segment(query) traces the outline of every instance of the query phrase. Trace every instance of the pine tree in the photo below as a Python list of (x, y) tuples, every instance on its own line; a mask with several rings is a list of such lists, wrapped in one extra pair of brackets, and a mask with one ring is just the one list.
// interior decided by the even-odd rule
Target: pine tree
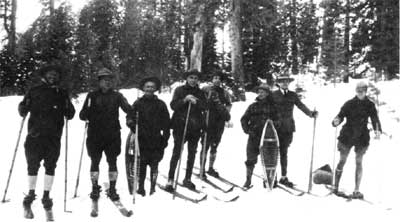
[(313, 63), (315, 59), (318, 54), (318, 49), (319, 45), (318, 41), (320, 37), (319, 32), (318, 23), (318, 19), (316, 15), (316, 6), (312, 0), (310, 0), (302, 5), (301, 10), (299, 14), (298, 29), (298, 41), (299, 49), (301, 60), (301, 64), (304, 69), (308, 64)]
[(334, 78), (336, 83), (336, 78), (342, 73), (343, 67), (344, 58), (343, 53), (343, 41), (342, 34), (341, 30), (334, 25), (340, 22), (339, 17), (342, 10), (339, 0), (324, 0), (321, 4), (325, 11), (323, 18), (323, 27), (321, 53), (321, 59), (322, 65), (326, 67), (326, 76), (329, 78)]

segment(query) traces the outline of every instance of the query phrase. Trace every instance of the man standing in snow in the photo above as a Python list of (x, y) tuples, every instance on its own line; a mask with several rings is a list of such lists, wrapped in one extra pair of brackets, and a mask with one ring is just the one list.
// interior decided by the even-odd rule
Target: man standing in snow
[(160, 89), (161, 83), (159, 79), (155, 77), (149, 77), (142, 80), (140, 84), (140, 89), (144, 92), (143, 96), (134, 102), (132, 111), (127, 118), (127, 125), (130, 127), (131, 131), (135, 133), (136, 123), (136, 113), (138, 113), (139, 121), (138, 123), (140, 156), (140, 163), (139, 186), (137, 193), (145, 197), (145, 191), (144, 186), (146, 175), (146, 168), (148, 164), (151, 168), (150, 179), (151, 183), (150, 194), (151, 196), (155, 191), (155, 189), (158, 172), (158, 164), (164, 156), (164, 149), (168, 146), (168, 142), (170, 135), (170, 118), (167, 106), (164, 102), (157, 97), (154, 93)]
[[(25, 152), (28, 168), (28, 182), (29, 190), (28, 195), (24, 198), (23, 203), (25, 210), (30, 209), (31, 204), (36, 197), (35, 192), (37, 177), (41, 161), (44, 160), (45, 173), (44, 182), (44, 191), (42, 199), (43, 207), (47, 210), (51, 210), (53, 204), (52, 200), (49, 196), (53, 183), (54, 179), (56, 164), (60, 154), (60, 141), (63, 129), (64, 121), (64, 117), (68, 119), (72, 119), (75, 113), (75, 109), (70, 100), (67, 91), (59, 88), (59, 80), (61, 72), (59, 67), (50, 65), (44, 67), (39, 71), (42, 83), (28, 91), (23, 100), (19, 105), (19, 114), (24, 117), (30, 112), (30, 116), (28, 124), (28, 134), (25, 143)], [(28, 215), (24, 216), (28, 218), (33, 218), (33, 214)]]
[[(219, 177), (218, 172), (214, 168), (214, 163), (216, 159), (217, 148), (221, 140), (222, 135), (224, 131), (225, 126), (225, 122), (230, 121), (230, 110), (232, 105), (227, 91), (223, 89), (221, 85), (224, 76), (222, 72), (217, 72), (212, 75), (212, 86), (207, 86), (202, 89), (204, 91), (207, 98), (209, 114), (208, 125), (206, 130), (207, 132), (207, 138), (203, 138), (202, 142), (203, 146), (200, 155), (200, 162), (201, 164), (204, 157), (204, 161), (201, 172), (204, 172), (206, 162), (207, 152), (211, 146), (209, 161), (209, 167), (207, 173), (212, 176)], [(202, 156), (204, 147), (205, 149), (205, 157)], [(205, 175), (199, 175), (203, 178), (205, 178)], [(207, 144), (203, 145), (205, 139)]]
[(287, 176), (288, 156), (288, 149), (292, 141), (295, 130), (295, 123), (293, 115), (294, 106), (296, 106), (307, 115), (312, 118), (316, 118), (319, 112), (315, 111), (310, 111), (301, 101), (298, 96), (296, 92), (290, 91), (288, 88), (289, 85), (294, 79), (287, 74), (283, 74), (277, 78), (277, 82), (279, 86), (279, 89), (273, 92), (273, 97), (274, 101), (277, 105), (280, 115), (281, 119), (281, 123), (279, 127), (277, 127), (277, 131), (279, 139), (280, 149), (281, 178), (278, 182), (288, 187), (292, 187), (295, 185), (291, 182), (290, 182)]
[(371, 118), (373, 128), (378, 139), (382, 131), (380, 121), (374, 103), (366, 97), (368, 86), (365, 82), (359, 82), (356, 87), (356, 96), (348, 101), (342, 106), (338, 115), (333, 120), (332, 124), (335, 128), (342, 123), (345, 117), (346, 118), (346, 122), (342, 129), (338, 138), (338, 149), (340, 153), (340, 160), (336, 169), (335, 176), (334, 193), (338, 195), (343, 195), (343, 193), (338, 190), (343, 168), (345, 164), (350, 151), (353, 146), (355, 147), (356, 159), (355, 188), (352, 197), (362, 199), (363, 195), (359, 190), (363, 171), (362, 164), (363, 157), (367, 150), (369, 145), (370, 136), (369, 135), (369, 131), (367, 127), (368, 119)]
[(270, 90), (269, 86), (265, 84), (261, 84), (257, 90), (258, 95), (255, 102), (250, 105), (242, 117), (241, 122), (242, 128), (245, 133), (249, 135), (247, 145), (246, 151), (247, 155), (247, 159), (245, 163), (246, 167), (246, 180), (243, 186), (245, 188), (250, 188), (251, 184), (251, 178), (253, 173), (254, 167), (257, 162), (257, 158), (259, 154), (259, 148), (260, 142), (262, 135), (263, 128), (267, 120), (271, 119), (276, 127), (279, 126), (279, 117), (277, 108), (274, 103)]
[(98, 200), (101, 190), (98, 184), (99, 172), (99, 166), (103, 151), (105, 153), (109, 167), (109, 173), (110, 187), (106, 195), (112, 200), (119, 200), (119, 196), (116, 191), (116, 183), (118, 174), (117, 167), (117, 158), (121, 151), (121, 141), (119, 115), (119, 107), (127, 114), (131, 112), (131, 107), (123, 95), (113, 89), (114, 81), (114, 74), (106, 68), (103, 68), (98, 71), (99, 89), (93, 92), (88, 93), (80, 114), (80, 119), (89, 122), (86, 142), (87, 146), (88, 154), (91, 159), (90, 175), (92, 184), (92, 191), (90, 195), (91, 199)]
[[(186, 78), (186, 84), (175, 89), (172, 100), (170, 104), (171, 107), (174, 111), (171, 122), (173, 131), (174, 143), (173, 153), (171, 158), (167, 184), (165, 188), (168, 191), (173, 192), (174, 190), (173, 184), (176, 168), (180, 157), (182, 141), (188, 142), (188, 154), (185, 178), (183, 181), (183, 185), (189, 189), (194, 190), (196, 189), (195, 185), (192, 183), (191, 178), (197, 150), (198, 142), (205, 125), (203, 114), (203, 112), (206, 108), (206, 99), (203, 91), (199, 89), (198, 83), (200, 74), (197, 70), (192, 70), (184, 73), (184, 77)], [(191, 108), (188, 121), (186, 137), (184, 139), (183, 136), (184, 128), (189, 105), (190, 102)]]

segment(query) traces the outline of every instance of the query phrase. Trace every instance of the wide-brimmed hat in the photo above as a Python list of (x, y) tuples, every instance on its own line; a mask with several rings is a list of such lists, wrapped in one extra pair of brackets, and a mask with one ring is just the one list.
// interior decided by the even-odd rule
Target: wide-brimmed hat
[(198, 70), (194, 69), (187, 71), (183, 73), (183, 78), (186, 79), (190, 76), (193, 75), (198, 76), (196, 77), (200, 78), (201, 74)]
[(277, 82), (281, 82), (286, 80), (291, 82), (294, 81), (294, 78), (292, 77), (288, 74), (282, 74), (284, 75), (277, 76), (276, 81)]
[(97, 73), (98, 78), (107, 77), (107, 76), (112, 77), (114, 77), (114, 74), (111, 72), (112, 71), (106, 68), (101, 68)]
[(46, 65), (41, 68), (40, 68), (38, 72), (40, 76), (44, 77), (46, 73), (51, 72), (49, 71), (54, 71), (59, 75), (61, 75), (62, 71), (61, 67), (58, 65)]
[(264, 90), (268, 92), (270, 92), (270, 86), (269, 85), (265, 83), (261, 83), (260, 85), (256, 87), (256, 91), (258, 91), (260, 89)]
[(139, 84), (140, 89), (143, 90), (144, 85), (148, 82), (152, 82), (155, 83), (156, 87), (156, 91), (160, 90), (161, 86), (161, 80), (160, 82), (159, 78), (152, 76), (153, 77), (148, 77), (141, 80)]

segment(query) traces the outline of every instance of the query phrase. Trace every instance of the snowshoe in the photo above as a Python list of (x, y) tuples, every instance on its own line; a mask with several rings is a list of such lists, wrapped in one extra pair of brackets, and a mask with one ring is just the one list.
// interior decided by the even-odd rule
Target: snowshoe
[(287, 177), (284, 177), (280, 179), (279, 182), (281, 184), (287, 187), (292, 188), (294, 187), (294, 184), (293, 183), (289, 181)]
[(107, 196), (108, 197), (113, 201), (118, 201), (120, 198), (118, 194), (117, 193), (115, 188), (110, 188), (106, 190)]
[(189, 189), (190, 190), (196, 190), (196, 186), (189, 180), (185, 180), (187, 179), (183, 180), (183, 186)]
[(219, 178), (219, 173), (213, 168), (209, 168), (209, 171), (208, 169), (207, 174), (210, 174), (208, 175), (212, 176), (216, 178)]
[(98, 200), (100, 196), (101, 188), (101, 186), (97, 185), (96, 185), (92, 187), (92, 192), (90, 194), (90, 198), (93, 200)]

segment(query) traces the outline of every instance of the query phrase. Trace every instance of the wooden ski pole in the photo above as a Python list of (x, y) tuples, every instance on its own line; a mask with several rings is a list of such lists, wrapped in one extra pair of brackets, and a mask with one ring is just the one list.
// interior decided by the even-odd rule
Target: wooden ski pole
[(135, 204), (136, 199), (136, 195), (138, 183), (138, 177), (139, 173), (138, 172), (140, 168), (139, 164), (140, 158), (139, 142), (138, 140), (139, 128), (138, 124), (139, 120), (139, 113), (137, 110), (136, 115), (135, 136), (135, 140), (134, 159), (134, 171), (133, 190), (133, 204)]
[(68, 120), (69, 119), (65, 118), (65, 125), (66, 129), (65, 134), (65, 164), (64, 169), (65, 167), (64, 187), (64, 212), (71, 213), (72, 213), (72, 211), (68, 211), (67, 208), (67, 189), (68, 169), (68, 164), (67, 166), (68, 160)]
[(76, 182), (74, 194), (73, 198), (76, 198), (77, 196), (77, 192), (79, 184), (80, 179), (80, 175), (82, 162), (84, 150), (86, 138), (88, 125), (88, 121), (86, 121), (85, 124), (83, 139), (81, 149), (79, 164), (78, 169)]
[[(206, 113), (206, 120), (205, 122), (206, 124), (202, 149), (201, 156), (200, 171), (200, 175), (201, 179), (205, 179), (206, 178), (202, 178), (205, 174), (206, 156), (207, 154), (207, 142), (208, 132), (207, 134), (209, 123), (209, 118), (210, 110), (208, 106)], [(210, 90), (207, 97), (207, 102), (209, 102), (211, 95), (211, 88)]]
[[(312, 178), (313, 166), (314, 150), (315, 139), (316, 123), (316, 117), (314, 117), (313, 128), (313, 134), (312, 143), (311, 158), (310, 162), (309, 177), (308, 192), (306, 193), (310, 193), (312, 188)], [(315, 113), (315, 108), (314, 111)]]
[(173, 199), (175, 199), (177, 186), (178, 181), (179, 177), (181, 161), (182, 158), (182, 154), (184, 147), (186, 137), (187, 129), (189, 118), (191, 107), (191, 103), (189, 102), (186, 118), (185, 123), (182, 140), (181, 146), (179, 159), (178, 161), (176, 177), (173, 184), (173, 191), (174, 189), (173, 195)]
[(9, 185), (13, 170), (15, 162), (17, 152), (19, 145), (22, 132), (24, 124), (26, 117), (27, 116), (24, 116), (21, 122), (19, 131), (16, 144), (14, 151), (13, 157), (12, 159), (11, 166), (9, 171), (9, 175), (7, 181), (4, 193), (2, 201), (3, 203), (8, 202), (6, 199), (6, 197), (8, 190)]

